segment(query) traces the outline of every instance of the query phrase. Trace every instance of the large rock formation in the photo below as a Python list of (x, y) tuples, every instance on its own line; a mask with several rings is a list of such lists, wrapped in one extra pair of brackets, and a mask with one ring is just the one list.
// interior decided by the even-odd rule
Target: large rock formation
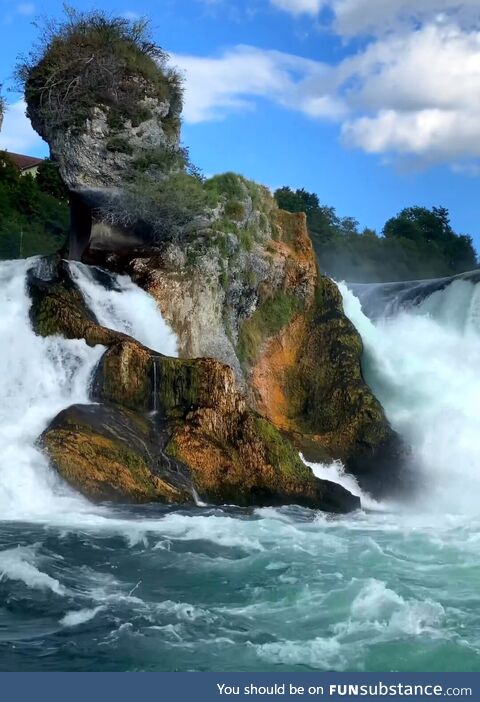
[[(62, 178), (72, 194), (72, 233), (70, 245), (70, 258), (80, 258), (89, 241), (92, 224), (92, 212), (119, 194), (128, 179), (138, 168), (145, 170), (153, 166), (162, 173), (173, 167), (176, 153), (180, 154), (179, 139), (182, 94), (179, 75), (167, 66), (167, 55), (152, 43), (143, 25), (122, 19), (111, 18), (98, 11), (84, 15), (67, 10), (66, 19), (44, 45), (40, 58), (36, 55), (19, 68), (24, 82), (28, 116), (34, 128), (49, 145), (52, 158), (58, 162)], [(110, 236), (115, 242), (116, 231), (111, 231)]]
[(238, 176), (227, 174), (208, 181), (205, 187), (219, 190), (219, 202), (206, 225), (190, 232), (178, 243), (167, 242), (153, 250), (110, 252), (89, 251), (90, 260), (127, 273), (156, 298), (163, 314), (178, 335), (181, 357), (212, 356), (231, 366), (251, 405), (293, 441), (309, 460), (320, 462), (341, 459), (363, 488), (378, 496), (394, 492), (405, 482), (405, 448), (388, 423), (382, 408), (363, 379), (361, 367), (362, 342), (358, 333), (344, 314), (341, 296), (335, 283), (319, 274), (304, 215), (287, 213), (278, 209), (269, 191)]
[(35, 330), (42, 335), (61, 334), (69, 338), (84, 338), (89, 345), (101, 344), (107, 348), (96, 374), (93, 399), (99, 404), (70, 407), (55, 418), (42, 437), (42, 443), (53, 464), (67, 481), (92, 500), (116, 500), (126, 502), (187, 502), (193, 500), (193, 487), (204, 500), (215, 503), (231, 502), (242, 505), (274, 505), (295, 503), (334, 512), (345, 512), (359, 507), (359, 500), (338, 485), (317, 479), (292, 446), (269, 421), (250, 409), (238, 390), (232, 369), (213, 359), (182, 360), (165, 357), (146, 348), (128, 336), (101, 327), (85, 306), (82, 297), (69, 276), (68, 267), (64, 262), (53, 260), (30, 274), (28, 284), (32, 300), (31, 317)]
[[(94, 14), (69, 24), (46, 46), (42, 58), (27, 67), (25, 78), (28, 111), (35, 127), (49, 143), (72, 194), (73, 232), (71, 255), (79, 256), (90, 241), (92, 209), (99, 203), (98, 193), (121, 191), (123, 196), (114, 201), (112, 219), (104, 216), (101, 248), (97, 237), (82, 258), (128, 274), (157, 299), (161, 312), (178, 335), (181, 358), (215, 358), (221, 385), (241, 410), (220, 401), (218, 410), (203, 401), (192, 415), (183, 407), (188, 427), (176, 430), (173, 445), (194, 471), (197, 459), (205, 467), (209, 453), (219, 476), (235, 454), (239, 482), (261, 493), (241, 471), (253, 467), (250, 452), (236, 443), (242, 435), (251, 447), (263, 426), (250, 412), (255, 411), (293, 441), (309, 460), (324, 461), (340, 458), (366, 490), (381, 496), (402, 484), (403, 447), (361, 374), (362, 343), (358, 333), (344, 315), (337, 286), (319, 274), (304, 215), (280, 211), (269, 190), (231, 173), (205, 181), (185, 172), (176, 158), (180, 96), (177, 76), (166, 68), (165, 55), (155, 56), (151, 44), (139, 42), (130, 25)], [(67, 282), (55, 295), (40, 299), (39, 330), (48, 333), (68, 316), (75, 334), (91, 343), (105, 343), (106, 332), (71, 303), (73, 294)], [(214, 443), (202, 452), (193, 426), (210, 426), (223, 447), (228, 436), (229, 456)], [(257, 481), (274, 466), (263, 437), (256, 448)], [(113, 236), (111, 222), (129, 223), (123, 234), (129, 246), (121, 251), (119, 235)], [(212, 370), (196, 361), (194, 376), (182, 377), (183, 385)], [(137, 234), (148, 223), (151, 240), (134, 249)], [(236, 383), (252, 411), (239, 396), (226, 366), (233, 369)], [(298, 463), (294, 473), (303, 485), (303, 468)], [(291, 494), (291, 488), (280, 480), (280, 494)], [(203, 488), (212, 495), (216, 491), (204, 481)], [(144, 386), (137, 391), (146, 398)]]

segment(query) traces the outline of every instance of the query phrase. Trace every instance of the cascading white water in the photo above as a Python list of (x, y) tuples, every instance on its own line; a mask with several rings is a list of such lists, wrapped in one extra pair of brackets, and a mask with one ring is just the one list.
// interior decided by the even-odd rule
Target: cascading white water
[(415, 307), (405, 310), (398, 310), (396, 314), (373, 322), (363, 314), (360, 301), (344, 284), (340, 285), (346, 313), (361, 334), (365, 346), (364, 369), (366, 379), (383, 405), (392, 424), (411, 445), (413, 450), (412, 459), (424, 481), (423, 502), (440, 511), (479, 513), (480, 481), (480, 414), (478, 407), (480, 392), (480, 286), (468, 281), (457, 280), (428, 296)]
[(94, 273), (90, 267), (79, 263), (70, 263), (70, 270), (73, 278), (83, 294), (88, 306), (95, 315), (100, 324), (106, 327), (129, 335), (151, 349), (169, 356), (178, 356), (176, 336), (163, 318), (153, 297), (134, 284), (128, 276), (124, 276), (104, 273), (111, 283), (111, 287), (101, 285), (95, 279)]
[(103, 351), (103, 347), (89, 348), (84, 341), (67, 340), (60, 337), (41, 338), (33, 332), (29, 318), (30, 301), (26, 291), (26, 271), (33, 265), (32, 260), (0, 262), (0, 364), (2, 371), (0, 378), (0, 513), (1, 519), (30, 519), (46, 517), (56, 513), (82, 510), (86, 504), (63, 484), (49, 467), (48, 462), (36, 445), (37, 438), (56, 414), (72, 404), (88, 402), (88, 392), (91, 375)]
[[(60, 336), (43, 338), (34, 333), (29, 319), (30, 301), (25, 285), (28, 269), (41, 263), (31, 260), (0, 262), (0, 363), (3, 371), (0, 377), (0, 520), (29, 520), (98, 526), (106, 520), (114, 528), (115, 523), (104, 510), (96, 509), (71, 490), (58, 477), (37, 445), (38, 437), (59, 412), (73, 404), (90, 402), (89, 389), (94, 370), (105, 350), (101, 345), (91, 349), (83, 340), (67, 340)], [(73, 276), (90, 308), (104, 326), (129, 334), (151, 348), (165, 354), (176, 355), (177, 339), (163, 319), (154, 300), (124, 276), (111, 276), (115, 289), (110, 289), (97, 282), (87, 267), (70, 263)]]

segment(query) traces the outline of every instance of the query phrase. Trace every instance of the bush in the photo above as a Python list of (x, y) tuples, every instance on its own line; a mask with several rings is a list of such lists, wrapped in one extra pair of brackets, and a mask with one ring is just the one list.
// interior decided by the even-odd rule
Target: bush
[(100, 213), (103, 219), (115, 225), (140, 229), (152, 245), (162, 241), (181, 238), (186, 226), (205, 211), (207, 198), (201, 180), (186, 172), (180, 171), (158, 180), (149, 177), (148, 174), (138, 175), (119, 197), (113, 197), (102, 209)]
[(108, 151), (115, 152), (123, 153), (127, 155), (130, 155), (134, 152), (127, 138), (120, 135), (115, 135), (108, 140), (106, 144), (106, 148)]
[(82, 127), (96, 105), (110, 107), (109, 122), (120, 130), (127, 119), (138, 125), (150, 117), (142, 104), (145, 97), (170, 101), (169, 119), (177, 118), (182, 109), (182, 87), (180, 75), (168, 65), (168, 55), (154, 43), (146, 20), (133, 21), (109, 15), (102, 11), (80, 12), (66, 5), (64, 18), (60, 20), (45, 20), (39, 28), (41, 33), (38, 44), (28, 57), (24, 57), (17, 65), (16, 75), (24, 89), (30, 113), (38, 114), (41, 123), (46, 124), (51, 128)]
[(227, 173), (214, 176), (206, 181), (205, 186), (207, 192), (211, 194), (216, 201), (218, 202), (222, 196), (229, 200), (241, 200), (244, 198), (245, 194), (243, 187), (242, 188), (243, 181), (242, 177), (232, 172), (227, 172)]

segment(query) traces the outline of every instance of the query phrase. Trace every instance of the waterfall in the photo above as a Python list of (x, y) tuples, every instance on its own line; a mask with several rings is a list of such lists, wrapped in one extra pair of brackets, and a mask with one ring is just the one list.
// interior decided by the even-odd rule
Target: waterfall
[(100, 324), (110, 329), (128, 334), (149, 348), (168, 356), (178, 356), (176, 335), (163, 318), (156, 302), (153, 297), (134, 284), (128, 276), (112, 274), (97, 268), (73, 262), (69, 264), (72, 277), (78, 286), (88, 306), (95, 315)]
[(36, 443), (39, 435), (58, 412), (72, 404), (88, 402), (89, 386), (94, 369), (104, 351), (103, 347), (89, 348), (84, 341), (52, 337), (45, 339), (35, 335), (31, 327), (29, 316), (30, 301), (26, 291), (26, 273), (31, 266), (37, 263), (33, 260), (0, 262), (0, 364), (2, 371), (0, 378), (0, 514), (3, 519), (42, 518), (60, 512), (67, 513), (84, 509), (87, 503), (70, 491), (51, 469)]
[[(480, 414), (478, 407), (480, 392), (480, 286), (475, 279), (459, 277), (442, 281), (442, 285), (423, 285), (424, 294), (413, 296), (409, 294), (419, 283), (403, 284), (401, 292), (391, 296), (385, 306), (385, 286), (354, 286), (356, 295), (344, 284), (340, 285), (346, 313), (361, 334), (365, 348), (363, 364), (366, 380), (383, 405), (393, 426), (412, 446), (414, 466), (424, 481), (423, 503), (437, 510), (477, 512), (480, 493)], [(374, 320), (368, 318), (361, 307), (364, 300)]]
[[(91, 506), (67, 486), (52, 469), (37, 444), (40, 435), (59, 412), (73, 404), (90, 402), (90, 380), (105, 348), (100, 346), (91, 349), (83, 340), (67, 340), (59, 336), (43, 338), (34, 333), (29, 319), (30, 301), (26, 287), (27, 271), (34, 266), (40, 275), (46, 263), (41, 259), (0, 262), (0, 362), (2, 369), (0, 380), (0, 518), (13, 520), (30, 519), (50, 520), (56, 516), (77, 514), (90, 510)], [(163, 319), (153, 298), (136, 286), (127, 276), (115, 276), (77, 264), (71, 264), (71, 271), (88, 305), (102, 325), (128, 334), (159, 352), (176, 356), (177, 338)]]

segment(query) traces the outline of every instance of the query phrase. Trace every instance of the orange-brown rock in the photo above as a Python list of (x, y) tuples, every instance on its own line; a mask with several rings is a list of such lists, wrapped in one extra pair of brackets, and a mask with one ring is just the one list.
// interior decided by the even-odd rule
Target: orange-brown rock
[[(151, 252), (109, 255), (106, 262), (113, 267), (130, 273), (136, 281), (156, 298), (162, 311), (177, 333), (182, 355), (210, 355), (228, 364), (234, 369), (251, 406), (290, 438), (309, 460), (326, 462), (341, 458), (347, 470), (357, 477), (362, 487), (379, 496), (392, 491), (402, 482), (405, 449), (386, 419), (383, 409), (363, 379), (361, 365), (363, 346), (359, 334), (344, 314), (340, 292), (332, 281), (320, 275), (303, 213), (292, 214), (280, 210), (262, 190), (256, 200), (268, 216), (269, 229), (254, 241), (250, 252), (242, 252), (238, 263), (223, 259), (212, 232), (200, 241), (212, 248), (208, 263), (186, 265), (185, 260), (199, 245), (200, 237), (183, 243), (183, 250)], [(221, 264), (225, 275), (220, 286), (213, 275), (213, 262)], [(261, 271), (257, 277), (245, 268)]]
[(99, 404), (70, 407), (55, 418), (42, 437), (42, 443), (52, 462), (64, 479), (89, 498), (96, 501), (111, 500), (126, 502), (186, 502), (192, 500), (193, 485), (203, 498), (216, 503), (232, 502), (245, 505), (282, 504), (296, 503), (335, 512), (345, 512), (359, 507), (359, 500), (340, 486), (319, 480), (303, 462), (289, 441), (282, 437), (271, 423), (248, 408), (245, 397), (238, 390), (234, 373), (230, 367), (213, 359), (180, 360), (155, 353), (127, 336), (101, 328), (84, 307), (83, 300), (67, 276), (65, 267), (61, 263), (48, 283), (31, 277), (29, 283), (34, 302), (32, 317), (40, 334), (60, 333), (69, 338), (86, 338), (89, 343), (102, 343), (108, 347), (96, 372), (93, 397)]

